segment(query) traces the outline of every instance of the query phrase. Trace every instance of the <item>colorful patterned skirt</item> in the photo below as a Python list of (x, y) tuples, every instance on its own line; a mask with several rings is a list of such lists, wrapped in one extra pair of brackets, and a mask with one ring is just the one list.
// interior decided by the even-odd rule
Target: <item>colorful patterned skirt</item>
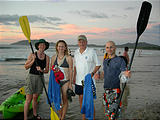
[[(116, 89), (106, 89), (104, 94), (103, 97), (103, 104), (105, 109), (104, 110), (105, 116), (106, 116), (108, 120), (112, 120), (115, 116), (115, 112), (118, 105), (117, 103), (120, 95), (121, 90), (118, 88)], [(120, 108), (122, 103), (120, 101), (120, 103), (116, 117), (117, 116), (121, 115), (120, 114), (121, 109)]]

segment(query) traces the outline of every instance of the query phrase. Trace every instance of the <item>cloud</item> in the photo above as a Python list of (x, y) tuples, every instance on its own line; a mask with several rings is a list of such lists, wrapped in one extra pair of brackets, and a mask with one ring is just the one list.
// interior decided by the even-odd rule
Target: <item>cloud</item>
[[(153, 35), (160, 36), (160, 23), (156, 22), (153, 23), (152, 21), (152, 24), (148, 24), (146, 30), (145, 28), (144, 34), (147, 33), (146, 35), (150, 36)], [(137, 32), (135, 28), (125, 28), (121, 29), (114, 29), (114, 33), (115, 32), (119, 34), (126, 35), (124, 34), (129, 35), (136, 35), (136, 31)]]
[(63, 21), (59, 18), (55, 17), (46, 17), (39, 15), (28, 15), (28, 18), (31, 23), (36, 23), (34, 22), (42, 23), (55, 24), (56, 22)]
[(114, 18), (127, 18), (129, 16), (127, 15), (120, 15), (112, 14), (111, 17)]
[(61, 25), (58, 27), (62, 30), (52, 31), (42, 31), (32, 33), (34, 34), (32, 38), (34, 37), (35, 38), (41, 38), (41, 37), (50, 39), (54, 39), (59, 37), (62, 38), (62, 37), (65, 38), (69, 38), (76, 35), (83, 34), (87, 34), (89, 36), (94, 36), (94, 39), (96, 35), (99, 35), (104, 32), (106, 33), (108, 31), (109, 33), (109, 29), (105, 28), (90, 27), (86, 27), (85, 25), (85, 27), (74, 25), (76, 24), (64, 24), (66, 25)]
[[(3, 33), (5, 34), (6, 33), (10, 32), (11, 33), (17, 33), (17, 30), (12, 27), (12, 28), (7, 27), (4, 25), (0, 25), (0, 33), (4, 32)], [(2, 34), (0, 34), (2, 35), (4, 34)]]
[(160, 36), (160, 22), (159, 24), (152, 27), (153, 31), (152, 29), (153, 33), (159, 33)]
[(63, 30), (61, 28), (49, 27), (36, 27), (38, 28), (45, 29), (50, 30), (48, 29), (53, 30)]
[(123, 28), (125, 29), (116, 30), (117, 33), (124, 35), (136, 35), (136, 33), (135, 29), (129, 28)]
[(149, 34), (147, 35), (152, 35), (150, 34), (155, 35), (156, 35), (160, 37), (160, 23), (156, 22), (158, 23), (148, 24), (147, 29), (147, 31), (145, 31)]
[[(65, 0), (33, 0), (38, 2), (41, 1), (47, 1), (58, 2), (67, 1)], [(32, 0), (0, 0), (1, 1), (34, 1)]]
[(96, 21), (95, 19), (104, 19), (119, 18), (126, 18), (129, 16), (124, 14), (124, 15), (111, 14), (110, 16), (104, 13), (100, 12), (94, 12), (87, 10), (80, 10), (82, 11), (77, 10), (75, 11), (70, 11), (71, 14), (75, 14), (86, 17), (90, 18), (94, 18), (92, 19)]
[(137, 8), (135, 7), (129, 7), (125, 8), (125, 10), (133, 10)]
[(160, 22), (159, 22), (152, 24), (148, 24), (147, 28), (144, 32), (142, 36), (142, 38), (144, 42), (153, 43), (159, 45), (160, 45)]
[(72, 11), (69, 13), (76, 14), (82, 16), (93, 18), (102, 19), (108, 19), (108, 16), (104, 13), (98, 12), (100, 13), (90, 11), (88, 10), (81, 10), (83, 11), (75, 10), (77, 11)]
[(19, 20), (19, 16), (17, 15), (0, 15), (0, 24), (3, 25), (17, 25), (15, 26), (19, 25), (17, 23), (18, 18)]
[[(30, 23), (37, 23), (35, 22), (40, 23), (45, 23), (54, 25), (65, 24), (62, 20), (61, 18), (55, 17), (46, 17), (39, 15), (29, 15), (27, 16)], [(19, 23), (16, 21), (18, 21), (20, 16), (18, 15), (0, 15), (0, 24), (3, 25), (10, 25), (19, 26)]]

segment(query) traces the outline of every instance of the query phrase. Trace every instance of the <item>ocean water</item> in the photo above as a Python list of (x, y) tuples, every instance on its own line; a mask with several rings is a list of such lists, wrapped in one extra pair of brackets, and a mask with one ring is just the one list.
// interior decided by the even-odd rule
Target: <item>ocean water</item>
[[(137, 112), (141, 109), (146, 110), (148, 105), (156, 104), (160, 104), (159, 100), (160, 98), (159, 94), (160, 92), (160, 79), (159, 81), (160, 75), (160, 51), (152, 50), (137, 50), (135, 56), (132, 67), (131, 72), (132, 70), (132, 76), (126, 87), (123, 97), (122, 119), (143, 119), (145, 115), (141, 115)], [(17, 90), (24, 85), (25, 78), (28, 73), (24, 68), (24, 64), (28, 56), (31, 51), (29, 46), (17, 45), (0, 45), (0, 104), (7, 98)], [(96, 120), (105, 120), (102, 103), (103, 87), (103, 79), (96, 81), (97, 91), (97, 99), (95, 100), (96, 116)], [(78, 96), (73, 97), (73, 102), (69, 103), (69, 107), (66, 116), (67, 120), (81, 120), (80, 108), (79, 107)], [(50, 108), (46, 101), (46, 96), (44, 92), (41, 97), (40, 102), (38, 107), (38, 111), (40, 115), (44, 119), (49, 119), (50, 113)], [(103, 58), (103, 48), (97, 48), (99, 47), (93, 49), (95, 49), (102, 64)], [(55, 53), (55, 49), (51, 46), (46, 52), (50, 57)], [(46, 82), (45, 83), (47, 88), (48, 82), (49, 74), (46, 74), (45, 77)], [(117, 55), (121, 55), (124, 49), (117, 49)], [(72, 55), (77, 47), (71, 47)], [(16, 118), (17, 119), (23, 119), (23, 113)], [(132, 50), (128, 51), (131, 58), (132, 51)], [(0, 119), (2, 119), (2, 115), (0, 112)], [(30, 111), (29, 116), (31, 117), (32, 113)], [(154, 109), (157, 107), (153, 105)], [(102, 72), (102, 66), (101, 69)], [(154, 118), (154, 116), (151, 117)], [(74, 84), (73, 87), (74, 89)]]

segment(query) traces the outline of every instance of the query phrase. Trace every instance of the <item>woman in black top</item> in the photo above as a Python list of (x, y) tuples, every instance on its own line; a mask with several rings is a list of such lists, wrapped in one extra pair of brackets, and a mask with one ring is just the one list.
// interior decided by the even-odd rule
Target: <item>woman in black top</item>
[(42, 81), (44, 82), (44, 73), (48, 73), (49, 69), (49, 56), (48, 56), (43, 52), (49, 48), (49, 43), (44, 40), (45, 39), (41, 39), (35, 44), (35, 48), (38, 50), (33, 54), (31, 53), (28, 58), (24, 66), (27, 71), (30, 67), (29, 73), (26, 79), (25, 84), (26, 101), (24, 107), (24, 120), (27, 120), (27, 115), (29, 107), (30, 104), (33, 99), (32, 105), (33, 107), (33, 117), (36, 119), (41, 119), (41, 118), (37, 113), (37, 99), (40, 94), (42, 94), (43, 90), (43, 86)]

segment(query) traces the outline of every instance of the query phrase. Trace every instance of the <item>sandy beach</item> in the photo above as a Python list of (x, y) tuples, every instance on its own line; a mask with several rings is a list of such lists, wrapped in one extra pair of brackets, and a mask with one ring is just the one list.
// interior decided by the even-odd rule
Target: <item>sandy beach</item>
[[(140, 56), (136, 54), (133, 64), (132, 69), (132, 76), (130, 80), (127, 84), (127, 86), (124, 92), (123, 99), (122, 104), (123, 102), (122, 109), (122, 118), (120, 119), (127, 119), (131, 120), (135, 119), (156, 120), (160, 119), (160, 94), (159, 96), (160, 90), (160, 80), (159, 82), (160, 74), (160, 56), (159, 51), (144, 51)], [(7, 98), (17, 90), (24, 85), (24, 81), (28, 71), (25, 70), (23, 66), (25, 62), (25, 60), (16, 61), (12, 60), (10, 61), (1, 61), (0, 64), (0, 104)], [(104, 91), (103, 88), (103, 80), (101, 77), (100, 79), (96, 81), (97, 91), (97, 99), (93, 102), (95, 102), (96, 114), (96, 120), (105, 120), (102, 103), (102, 96)], [(80, 120), (81, 118), (80, 109), (79, 107), (78, 96), (74, 96), (76, 97), (73, 97), (73, 102), (69, 103), (69, 106), (68, 111), (66, 115), (66, 120)], [(50, 117), (50, 108), (48, 104), (45, 102), (47, 101), (46, 96), (44, 91), (40, 99), (38, 110), (39, 115), (41, 116), (43, 120), (48, 120)], [(46, 87), (48, 86), (48, 82), (49, 74), (48, 74), (46, 75), (45, 76), (46, 82)], [(23, 113), (14, 118), (15, 119), (23, 119)], [(31, 119), (32, 114), (31, 110), (29, 114), (29, 115)], [(0, 119), (3, 119), (1, 112), (0, 114)], [(101, 56), (101, 61), (103, 57)], [(101, 70), (102, 72), (102, 67)], [(73, 87), (74, 89), (74, 84)]]

